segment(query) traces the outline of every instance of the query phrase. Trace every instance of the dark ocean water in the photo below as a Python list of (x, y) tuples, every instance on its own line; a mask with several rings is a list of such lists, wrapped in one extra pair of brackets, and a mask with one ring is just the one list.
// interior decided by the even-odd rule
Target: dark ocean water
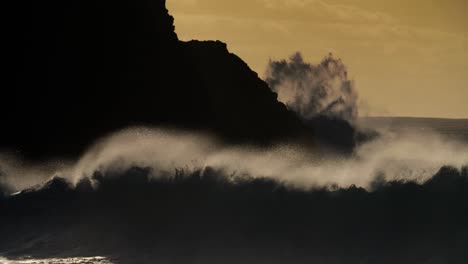
[(430, 132), (435, 132), (448, 138), (468, 142), (468, 119), (454, 119), (432, 118), (397, 117), (368, 117), (364, 118), (359, 118), (358, 124), (362, 126), (380, 130), (390, 131), (396, 133), (412, 132), (416, 131), (422, 134)]
[[(292, 188), (272, 178), (236, 178), (222, 170), (210, 169), (192, 172), (177, 171), (169, 178), (149, 176), (155, 173), (151, 168), (134, 167), (129, 170), (97, 173), (89, 181), (83, 180), (74, 188), (62, 178), (55, 178), (46, 183), (11, 196), (0, 197), (0, 257), (1, 264), (136, 263), (320, 263), (393, 263), (424, 264), (467, 263), (468, 223), (468, 167), (457, 168), (448, 166), (443, 167), (424, 182), (414, 182), (376, 178), (367, 189), (354, 186), (340, 187)], [(462, 145), (468, 142), (468, 120), (431, 119), (425, 118), (363, 118), (358, 121), (359, 126), (385, 133), (426, 135), (434, 133)], [(423, 154), (434, 155), (437, 148)]]

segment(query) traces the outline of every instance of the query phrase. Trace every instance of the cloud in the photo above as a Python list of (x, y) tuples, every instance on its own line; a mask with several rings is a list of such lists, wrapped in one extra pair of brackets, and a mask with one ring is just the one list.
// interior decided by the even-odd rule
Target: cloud
[(295, 0), (291, 1), (271, 0), (259, 0), (259, 2), (263, 4), (265, 8), (275, 12), (294, 12), (295, 16), (291, 16), (291, 20), (300, 19), (307, 21), (337, 22), (366, 23), (391, 23), (395, 20), (389, 15), (381, 12), (371, 11), (354, 6), (339, 4), (332, 4), (319, 0)]

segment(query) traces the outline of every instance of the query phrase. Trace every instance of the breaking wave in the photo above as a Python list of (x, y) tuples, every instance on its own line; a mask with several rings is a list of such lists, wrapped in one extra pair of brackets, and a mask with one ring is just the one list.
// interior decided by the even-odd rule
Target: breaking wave
[(466, 204), (468, 192), (468, 152), (465, 144), (434, 133), (419, 134), (411, 132), (401, 134), (383, 133), (378, 138), (359, 145), (352, 155), (320, 155), (311, 150), (286, 145), (263, 149), (246, 146), (227, 146), (207, 135), (148, 128), (133, 128), (113, 134), (99, 141), (78, 160), (43, 164), (27, 164), (11, 157), (2, 159), (0, 207), (0, 253), (10, 259), (28, 255), (35, 259), (67, 259), (88, 256), (105, 256), (117, 263), (300, 263), (308, 262), (345, 263), (379, 262), (386, 263), (462, 263), (468, 238), (468, 208)]
[(419, 133), (407, 131), (402, 134), (386, 133), (373, 140), (364, 143), (356, 147), (352, 155), (325, 155), (297, 146), (282, 145), (268, 148), (262, 148), (246, 146), (228, 146), (210, 137), (193, 133), (146, 128), (134, 128), (122, 131), (100, 140), (76, 161), (55, 161), (42, 164), (26, 164), (13, 157), (2, 157), (0, 183), (12, 190), (17, 191), (34, 186), (53, 176), (61, 176), (76, 184), (81, 178), (91, 176), (95, 172), (121, 172), (133, 167), (149, 167), (153, 169), (155, 176), (172, 174), (176, 169), (182, 169), (188, 172), (201, 171), (208, 167), (223, 171), (227, 174), (232, 175), (255, 177), (265, 177), (297, 187), (308, 189), (312, 187), (336, 185), (340, 187), (348, 187), (352, 185), (367, 188), (377, 176), (390, 181), (395, 180), (423, 182), (429, 179), (443, 166), (451, 166), (459, 169), (468, 164), (468, 146), (462, 142), (448, 139), (434, 132)]

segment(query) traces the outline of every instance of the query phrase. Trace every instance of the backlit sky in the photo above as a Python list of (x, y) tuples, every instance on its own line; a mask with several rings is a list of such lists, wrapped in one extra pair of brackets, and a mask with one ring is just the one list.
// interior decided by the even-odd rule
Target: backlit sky
[(317, 63), (330, 52), (342, 59), (348, 67), (349, 74), (355, 81), (362, 102), (361, 115), (378, 115), (468, 118), (468, 15), (468, 0), (462, 0), (195, 0), (167, 0), (168, 9), (175, 18), (176, 31), (180, 39), (221, 40), (227, 43), (230, 51), (237, 54), (249, 64), (251, 68), (263, 76), (269, 59), (279, 59), (288, 58), (294, 51), (301, 51), (308, 62)]

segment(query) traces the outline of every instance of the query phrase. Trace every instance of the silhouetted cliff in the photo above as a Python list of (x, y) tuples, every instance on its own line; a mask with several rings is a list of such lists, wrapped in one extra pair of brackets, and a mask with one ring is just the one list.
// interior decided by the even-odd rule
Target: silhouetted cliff
[(276, 94), (238, 57), (228, 52), (226, 45), (220, 42), (180, 42), (174, 31), (173, 18), (168, 14), (164, 0), (123, 0), (119, 1), (103, 0), (37, 1), (10, 1), (5, 8), (9, 24), (5, 39), (7, 43), (5, 63), (8, 69), (2, 82), (3, 94), (0, 109), (3, 116), (0, 134), (0, 148), (17, 149), (31, 157), (62, 154), (76, 155), (95, 139), (117, 129), (133, 125), (160, 125), (201, 130), (213, 132), (228, 141), (266, 143), (307, 137), (308, 132), (294, 114), (276, 100)]

